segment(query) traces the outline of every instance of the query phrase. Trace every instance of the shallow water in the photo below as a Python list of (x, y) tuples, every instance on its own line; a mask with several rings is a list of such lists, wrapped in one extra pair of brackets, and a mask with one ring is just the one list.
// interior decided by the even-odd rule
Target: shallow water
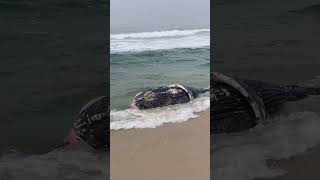
[(192, 118), (199, 117), (195, 113), (203, 111), (209, 109), (210, 105), (210, 99), (209, 94), (204, 94), (197, 98), (192, 102), (184, 104), (175, 105), (164, 107), (147, 110), (143, 110), (129, 109), (118, 111), (111, 111), (110, 116), (111, 122), (110, 129), (116, 130), (120, 129), (143, 128), (154, 128), (162, 125), (165, 123), (171, 123), (182, 122)]
[[(183, 107), (178, 105), (165, 110), (160, 108), (155, 110), (140, 112), (128, 109), (128, 106), (131, 102), (133, 97), (139, 92), (148, 88), (178, 84), (200, 88), (209, 88), (209, 70), (210, 62), (209, 53), (210, 33), (209, 29), (195, 29), (191, 30), (173, 30), (146, 32), (119, 34), (111, 34), (111, 64), (110, 68), (111, 72), (110, 79), (111, 97), (111, 129), (118, 129), (156, 127), (166, 122), (180, 122), (195, 116), (193, 113), (198, 111), (196, 105), (191, 103)], [(209, 97), (208, 96), (194, 102), (204, 110), (209, 107)], [(165, 111), (169, 111), (171, 116), (163, 116)], [(139, 117), (136, 115), (140, 113)]]

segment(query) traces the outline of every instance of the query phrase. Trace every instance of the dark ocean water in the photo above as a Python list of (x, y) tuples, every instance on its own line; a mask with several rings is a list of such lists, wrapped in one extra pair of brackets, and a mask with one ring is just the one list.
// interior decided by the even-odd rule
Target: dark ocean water
[[(320, 86), (319, 82), (320, 56), (318, 49), (320, 45), (319, 2), (312, 0), (288, 1), (254, 1), (246, 0), (244, 1), (215, 1), (214, 6), (214, 28), (213, 32), (215, 39), (214, 43), (215, 47), (214, 59), (212, 65), (214, 70), (232, 76), (264, 81), (269, 81), (277, 83), (292, 84), (300, 83), (315, 86)], [(281, 114), (273, 119), (269, 119), (269, 124), (261, 125), (246, 132), (227, 135), (213, 135), (211, 139), (212, 175), (213, 179), (244, 180), (255, 179), (259, 177), (273, 177), (285, 173), (277, 168), (269, 169), (266, 165), (268, 159), (279, 159), (286, 158), (303, 153), (308, 149), (320, 143), (319, 124), (320, 120), (319, 97), (315, 96), (302, 101), (286, 104)]]
[(73, 9), (78, 8), (107, 8), (107, 2), (102, 0), (3, 0), (0, 2), (0, 6), (1, 10), (7, 11), (22, 10), (29, 10), (35, 8), (37, 8), (37, 10), (41, 9), (56, 8), (60, 8), (63, 10), (69, 8)]
[(107, 155), (94, 152), (84, 145), (78, 148), (65, 151), (53, 150), (56, 145), (60, 143), (71, 127), (75, 117), (82, 106), (90, 100), (96, 97), (107, 94), (107, 53), (108, 48), (107, 27), (108, 10), (104, 1), (59, 1), (55, 0), (33, 1), (2, 0), (0, 4), (0, 79), (1, 83), (0, 94), (1, 99), (0, 118), (0, 179), (11, 179), (15, 180), (26, 179), (49, 179), (54, 180), (69, 179), (106, 179), (108, 175)]

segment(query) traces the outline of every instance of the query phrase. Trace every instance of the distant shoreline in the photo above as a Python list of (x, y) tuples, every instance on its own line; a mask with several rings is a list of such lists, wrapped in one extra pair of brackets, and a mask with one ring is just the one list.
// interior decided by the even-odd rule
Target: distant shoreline
[(320, 162), (320, 145), (318, 145), (314, 147), (301, 154), (294, 156), (288, 159), (274, 160), (270, 160), (271, 164), (270, 162), (269, 168), (278, 168), (282, 170), (287, 171), (285, 174), (274, 178), (259, 178), (255, 180), (292, 180), (313, 179), (318, 179), (320, 176), (319, 167), (318, 169)]

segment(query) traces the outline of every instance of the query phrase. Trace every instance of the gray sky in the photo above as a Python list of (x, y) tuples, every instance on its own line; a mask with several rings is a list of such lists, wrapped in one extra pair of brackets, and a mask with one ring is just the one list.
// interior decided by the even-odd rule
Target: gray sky
[(159, 30), (174, 29), (181, 28), (179, 29), (192, 28), (209, 28), (210, 22), (210, 0), (111, 0), (111, 5), (110, 9), (111, 13), (111, 32), (114, 33), (133, 31), (133, 32)]

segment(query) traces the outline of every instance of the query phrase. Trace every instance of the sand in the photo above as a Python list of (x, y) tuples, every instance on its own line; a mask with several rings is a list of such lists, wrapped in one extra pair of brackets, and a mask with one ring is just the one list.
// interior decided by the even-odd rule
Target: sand
[[(271, 166), (274, 168), (279, 168), (286, 171), (288, 172), (284, 175), (280, 176), (276, 178), (269, 178), (268, 180), (312, 180), (317, 179), (320, 175), (319, 167), (320, 163), (320, 145), (317, 146), (300, 155), (296, 156), (293, 157), (289, 159), (277, 160), (272, 160)], [(256, 179), (259, 180), (266, 180), (268, 179)]]
[(157, 128), (123, 130), (111, 131), (110, 170), (110, 180), (121, 180), (125, 179), (136, 180), (161, 180), (165, 179), (170, 180), (195, 180), (210, 179), (210, 149), (209, 122), (210, 116), (209, 111), (205, 112), (202, 112), (198, 118), (192, 119), (182, 123), (169, 123)]

